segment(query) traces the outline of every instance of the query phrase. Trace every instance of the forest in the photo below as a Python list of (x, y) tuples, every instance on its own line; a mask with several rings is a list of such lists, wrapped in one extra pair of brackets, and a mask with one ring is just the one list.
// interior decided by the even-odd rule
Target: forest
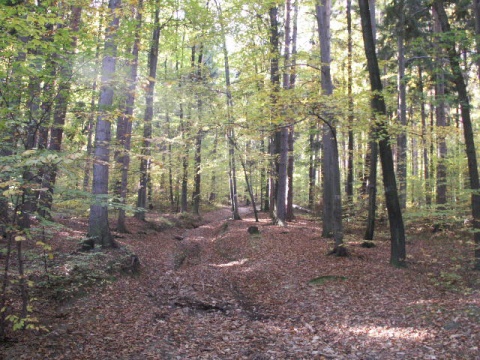
[(11, 359), (442, 359), (478, 359), (480, 338), (480, 180), (477, 160), (480, 96), (480, 0), (453, 0), (69, 0), (0, 0), (0, 358)]

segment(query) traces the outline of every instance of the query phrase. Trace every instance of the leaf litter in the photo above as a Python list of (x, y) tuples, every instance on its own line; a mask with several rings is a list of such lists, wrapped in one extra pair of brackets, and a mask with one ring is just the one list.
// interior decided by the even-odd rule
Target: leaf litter
[[(395, 269), (388, 264), (389, 242), (380, 238), (373, 249), (362, 248), (361, 231), (351, 231), (347, 238), (351, 256), (347, 258), (326, 256), (331, 245), (330, 240), (321, 238), (318, 222), (308, 218), (299, 217), (285, 228), (273, 226), (265, 214), (257, 224), (247, 209), (242, 207), (242, 221), (229, 220), (229, 209), (221, 209), (204, 215), (201, 223), (185, 228), (166, 226), (150, 226), (131, 218), (127, 226), (132, 233), (119, 235), (117, 242), (140, 258), (140, 272), (135, 275), (124, 274), (84, 289), (82, 293), (67, 299), (38, 298), (36, 309), (40, 322), (48, 327), (48, 332), (18, 332), (11, 334), (15, 341), (0, 345), (0, 358), (13, 359), (277, 359), (478, 359), (480, 352), (480, 273), (469, 270), (473, 245), (461, 240), (435, 236), (425, 232), (409, 234), (408, 269)], [(52, 247), (63, 253), (73, 250), (56, 236), (51, 242)], [(73, 237), (86, 222), (67, 223)], [(249, 233), (249, 226), (258, 226), (258, 233)], [(157, 217), (150, 217), (149, 224), (159, 223)]]

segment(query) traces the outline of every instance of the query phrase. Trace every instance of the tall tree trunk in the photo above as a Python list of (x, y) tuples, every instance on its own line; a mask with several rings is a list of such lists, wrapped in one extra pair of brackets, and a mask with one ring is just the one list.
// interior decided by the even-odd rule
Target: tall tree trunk
[(428, 208), (430, 206), (432, 201), (431, 197), (431, 193), (429, 163), (429, 156), (427, 140), (428, 129), (427, 126), (427, 116), (425, 106), (425, 101), (423, 80), (423, 76), (422, 67), (418, 65), (418, 91), (421, 101), (420, 109), (421, 113), (421, 128), (422, 140), (421, 140), (423, 152), (423, 164), (424, 182), (425, 202)]
[[(271, 98), (270, 112), (272, 120), (278, 118), (278, 93), (280, 89), (280, 81), (279, 60), (280, 62), (279, 45), (278, 14), (278, 7), (272, 6), (269, 10), (269, 18), (270, 22), (269, 33), (270, 40), (269, 41), (271, 57), (270, 58), (270, 81), (272, 89), (270, 98)], [(277, 156), (279, 147), (278, 142), (279, 135), (277, 129), (276, 129), (269, 142), (269, 151), (271, 162), (271, 167), (269, 173), (269, 193), (270, 215), (275, 222), (276, 219), (277, 193), (278, 163)]]
[[(452, 75), (457, 91), (463, 125), (470, 182), (470, 188), (472, 189), (471, 202), (473, 221), (475, 249), (475, 260), (474, 269), (480, 270), (480, 185), (473, 130), (470, 113), (470, 104), (467, 89), (460, 65), (458, 55), (453, 38), (449, 37), (443, 44), (449, 58)], [(438, 16), (442, 31), (448, 34), (451, 30), (447, 15), (445, 11), (443, 1), (441, 0), (433, 0), (433, 6)]]
[(399, 0), (397, 4), (397, 13), (399, 17), (397, 24), (397, 36), (398, 58), (398, 77), (397, 81), (398, 85), (398, 117), (401, 128), (400, 134), (397, 137), (397, 171), (399, 187), (399, 201), (402, 209), (406, 209), (407, 195), (407, 138), (406, 133), (407, 117), (406, 94), (405, 71), (405, 13), (405, 7), (404, 0)]
[(386, 202), (390, 226), (391, 242), (391, 252), (390, 263), (395, 266), (400, 267), (406, 266), (405, 234), (402, 214), (398, 196), (394, 167), (393, 157), (390, 142), (386, 120), (382, 117), (386, 117), (386, 107), (382, 93), (383, 89), (375, 48), (368, 0), (359, 0), (362, 29), (365, 51), (369, 73), (372, 93), (372, 107), (374, 111), (378, 116), (375, 135), (379, 138), (379, 148)]
[[(172, 145), (170, 141), (169, 140), (167, 145), (168, 167), (168, 174), (169, 192), (169, 196), (170, 204), (172, 211), (175, 209), (175, 203), (176, 205), (174, 193), (173, 176), (173, 166), (172, 149)], [(166, 116), (167, 136), (168, 139), (171, 139), (172, 136), (171, 131), (171, 122), (169, 113), (167, 112)]]
[(101, 43), (100, 39), (103, 31), (103, 24), (104, 18), (103, 13), (100, 13), (100, 17), (98, 27), (98, 33), (96, 41), (97, 45), (96, 47), (94, 71), (94, 79), (91, 90), (90, 109), (90, 113), (88, 117), (87, 132), (87, 140), (86, 157), (83, 182), (83, 191), (88, 192), (90, 191), (91, 184), (90, 177), (91, 169), (93, 164), (91, 158), (93, 150), (93, 143), (95, 123), (95, 116), (97, 108), (96, 102), (98, 94), (97, 95), (98, 81), (98, 75), (100, 68), (100, 57)]
[(200, 210), (201, 190), (201, 151), (202, 145), (203, 131), (200, 129), (197, 133), (195, 140), (195, 147), (194, 164), (195, 168), (194, 179), (193, 204), (193, 213), (198, 215)]
[(182, 158), (182, 174), (181, 183), (180, 206), (180, 212), (183, 213), (187, 212), (188, 208), (188, 170), (189, 150), (189, 146), (187, 143), (187, 138), (185, 121), (184, 116), (183, 104), (180, 104), (180, 122), (181, 134), (184, 145), (184, 152)]
[(115, 245), (109, 228), (108, 209), (107, 199), (108, 195), (109, 171), (111, 128), (111, 124), (109, 120), (109, 112), (113, 102), (114, 93), (113, 84), (114, 75), (116, 68), (116, 55), (117, 51), (116, 38), (116, 31), (119, 25), (119, 17), (118, 10), (121, 5), (121, 0), (110, 0), (109, 5), (110, 12), (112, 19), (106, 31), (105, 38), (105, 46), (104, 57), (102, 61), (102, 73), (98, 114), (95, 135), (95, 145), (93, 171), (93, 182), (92, 191), (94, 203), (90, 206), (90, 211), (88, 235), (94, 239), (95, 243), (104, 247), (111, 247)]
[[(212, 169), (211, 182), (211, 190), (209, 196), (209, 202), (215, 202), (217, 198), (217, 184), (216, 169)], [(218, 131), (216, 128), (215, 131), (213, 143), (213, 149), (210, 157), (212, 161), (215, 161), (217, 157), (218, 147)]]
[[(288, 221), (293, 221), (294, 217), (293, 204), (293, 197), (294, 193), (293, 184), (294, 162), (294, 125), (289, 125), (288, 142), (288, 169), (287, 167), (288, 185), (286, 219)], [(296, 68), (297, 46), (298, 22), (298, 0), (294, 0), (293, 8), (292, 33), (291, 60), (289, 85), (291, 89), (295, 88), (296, 80)]]
[(316, 120), (311, 123), (309, 130), (309, 195), (308, 199), (309, 209), (313, 210), (314, 209), (316, 189), (317, 167), (318, 163), (319, 142), (320, 144), (318, 129), (318, 121)]
[[(286, 226), (287, 217), (288, 183), (288, 160), (289, 138), (289, 128), (285, 125), (279, 130), (279, 155), (277, 181), (277, 200), (276, 209), (277, 207), (276, 219), (277, 223), (282, 226)], [(284, 60), (283, 87), (286, 91), (291, 88), (290, 81), (290, 71), (288, 71), (290, 64), (290, 56), (291, 36), (290, 32), (291, 22), (291, 0), (285, 0), (285, 27), (284, 50)], [(287, 113), (287, 105), (283, 105), (285, 114)]]
[[(363, 188), (366, 192), (368, 197), (366, 229), (364, 239), (368, 241), (373, 240), (374, 238), (377, 202), (377, 174), (378, 152), (378, 144), (373, 133), (374, 130), (372, 125), (369, 131), (369, 140), (367, 154), (365, 158), (365, 166), (368, 170), (368, 176), (364, 176)], [(369, 0), (370, 10), (370, 16), (372, 31), (371, 29), (374, 45), (376, 41), (376, 25), (375, 4), (375, 0)], [(373, 114), (372, 119), (374, 123), (375, 114)]]
[[(346, 248), (343, 247), (343, 235), (342, 212), (340, 170), (339, 166), (338, 145), (336, 135), (336, 126), (333, 119), (327, 119), (323, 126), (323, 134), (322, 138), (323, 146), (323, 157), (322, 168), (324, 181), (323, 194), (323, 232), (322, 236), (333, 236), (335, 242), (333, 251), (336, 255), (341, 256), (347, 255)], [(331, 57), (330, 52), (330, 30), (331, 0), (318, 0), (316, 6), (316, 13), (321, 52), (321, 84), (323, 93), (328, 96), (332, 95), (333, 91), (333, 85), (330, 70)]]
[[(197, 100), (197, 110), (198, 114), (199, 126), (195, 140), (194, 170), (194, 179), (193, 202), (193, 213), (198, 215), (199, 213), (201, 196), (201, 155), (202, 141), (204, 134), (201, 123), (202, 111), (203, 103), (199, 93), (196, 94)], [(200, 44), (198, 58), (196, 66), (196, 73), (195, 80), (201, 83), (205, 82), (204, 81), (203, 74), (203, 51), (203, 44)], [(195, 57), (193, 52), (192, 62), (194, 63), (191, 65), (195, 66)]]
[(368, 165), (369, 171), (367, 183), (368, 204), (367, 207), (367, 224), (364, 239), (368, 241), (375, 239), (374, 238), (376, 211), (377, 187), (377, 174), (378, 152), (378, 145), (376, 140), (371, 139), (368, 146), (369, 150), (368, 157), (369, 155)]
[(221, 6), (218, 2), (217, 4), (217, 9), (219, 13), (220, 22), (222, 34), (222, 43), (224, 59), (226, 93), (227, 115), (227, 127), (226, 134), (229, 158), (229, 177), (230, 197), (232, 212), (232, 218), (235, 220), (241, 220), (239, 209), (237, 187), (236, 162), (235, 159), (235, 148), (233, 143), (235, 142), (235, 134), (233, 126), (233, 99), (231, 91), (230, 69), (228, 52), (226, 44), (226, 37), (225, 26)]
[(139, 0), (136, 9), (136, 17), (135, 38), (132, 50), (132, 58), (129, 67), (130, 71), (128, 81), (129, 84), (126, 97), (125, 106), (125, 111), (121, 118), (123, 130), (122, 136), (119, 140), (123, 148), (123, 153), (119, 156), (118, 161), (121, 167), (121, 175), (120, 190), (119, 194), (123, 205), (119, 209), (117, 221), (117, 231), (123, 233), (128, 232), (125, 221), (126, 219), (126, 211), (125, 207), (128, 190), (128, 177), (130, 165), (130, 157), (131, 141), (133, 118), (137, 84), (138, 66), (138, 62), (141, 36), (140, 35), (142, 24), (143, 0)]
[(354, 113), (353, 84), (353, 68), (352, 70), (353, 59), (352, 30), (351, 0), (347, 0), (346, 10), (347, 22), (347, 90), (348, 112), (347, 120), (348, 122), (348, 134), (347, 173), (346, 190), (347, 200), (349, 208), (349, 212), (353, 212), (353, 194), (354, 172), (354, 135), (353, 131)]
[[(439, 210), (445, 210), (445, 206), (447, 203), (447, 169), (446, 162), (447, 152), (446, 133), (445, 129), (447, 125), (446, 105), (445, 94), (445, 74), (443, 70), (444, 62), (444, 54), (440, 47), (439, 41), (435, 41), (435, 46), (435, 92), (435, 111), (437, 135), (437, 157), (436, 182), (436, 202)], [(438, 14), (433, 9), (434, 27), (434, 32), (438, 35), (442, 33), (441, 25), (438, 18)]]
[(149, 185), (150, 176), (149, 176), (151, 160), (152, 123), (153, 115), (154, 96), (157, 73), (158, 55), (159, 49), (160, 27), (159, 18), (160, 6), (159, 1), (155, 1), (154, 21), (153, 30), (148, 57), (148, 67), (149, 69), (148, 84), (145, 97), (146, 101), (146, 107), (144, 115), (144, 123), (143, 144), (142, 155), (140, 165), (140, 179), (137, 202), (137, 211), (134, 216), (140, 220), (145, 220), (147, 205), (147, 192)]

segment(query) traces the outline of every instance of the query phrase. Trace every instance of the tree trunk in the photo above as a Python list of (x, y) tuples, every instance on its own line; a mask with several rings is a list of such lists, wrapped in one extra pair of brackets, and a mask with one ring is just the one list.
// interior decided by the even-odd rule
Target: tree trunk
[[(279, 45), (280, 41), (278, 18), (278, 7), (273, 6), (269, 9), (270, 29), (269, 27), (271, 57), (270, 58), (270, 80), (272, 89), (270, 97), (271, 99), (270, 111), (272, 120), (277, 121), (279, 116), (278, 103), (278, 94), (280, 90), (280, 71), (279, 67), (280, 55)], [(275, 125), (275, 129), (270, 141), (271, 166), (269, 182), (269, 192), (270, 214), (274, 222), (278, 223), (278, 205), (282, 202), (278, 200), (278, 183), (280, 179), (279, 161), (280, 157), (281, 131)], [(280, 209), (281, 215), (286, 213), (284, 210)], [(286, 182), (286, 176), (281, 179)], [(283, 208), (285, 203), (285, 198), (283, 198)]]
[(418, 91), (421, 102), (420, 108), (421, 114), (421, 128), (422, 140), (421, 140), (423, 151), (423, 162), (424, 182), (425, 202), (428, 208), (431, 204), (431, 193), (429, 163), (429, 157), (427, 139), (427, 116), (425, 106), (425, 101), (423, 79), (423, 75), (422, 68), (420, 65), (418, 68)]
[[(289, 126), (288, 143), (288, 167), (287, 172), (288, 180), (287, 189), (288, 187), (287, 200), (287, 206), (286, 221), (294, 221), (293, 200), (294, 191), (293, 186), (294, 162), (294, 125)], [(295, 88), (296, 80), (296, 68), (297, 46), (298, 22), (298, 0), (295, 0), (293, 6), (292, 36), (292, 42), (290, 75), (289, 84), (291, 89)]]
[[(340, 172), (339, 166), (338, 145), (336, 135), (336, 129), (333, 119), (328, 119), (324, 121), (322, 138), (323, 146), (323, 159), (322, 166), (324, 186), (323, 187), (323, 232), (322, 236), (333, 237), (335, 241), (333, 252), (339, 256), (343, 256), (347, 255), (346, 250), (343, 246), (343, 235), (342, 212)], [(323, 93), (328, 96), (332, 95), (333, 91), (333, 85), (330, 70), (330, 30), (331, 0), (322, 0), (316, 4), (316, 13), (321, 52), (321, 84)]]
[(106, 247), (111, 247), (115, 245), (109, 228), (108, 209), (108, 193), (111, 127), (109, 112), (113, 103), (114, 92), (113, 85), (114, 74), (116, 69), (116, 57), (117, 47), (115, 41), (116, 31), (119, 25), (119, 20), (118, 9), (121, 4), (121, 0), (110, 0), (109, 5), (110, 12), (112, 19), (105, 35), (105, 54), (102, 63), (102, 73), (98, 114), (95, 135), (95, 145), (93, 171), (93, 182), (92, 191), (94, 203), (90, 206), (89, 228), (88, 233), (89, 237), (93, 238), (96, 244)]
[(235, 220), (241, 220), (239, 209), (237, 187), (236, 165), (235, 156), (235, 148), (233, 144), (229, 139), (235, 140), (235, 134), (233, 126), (233, 100), (231, 90), (230, 69), (228, 52), (226, 44), (226, 37), (225, 26), (221, 6), (218, 2), (217, 5), (217, 9), (219, 13), (220, 22), (222, 34), (222, 43), (224, 59), (226, 94), (227, 116), (227, 127), (226, 134), (229, 158), (229, 179), (230, 197), (232, 213), (232, 218)]
[(386, 119), (386, 107), (382, 93), (383, 89), (375, 48), (368, 0), (359, 0), (362, 30), (372, 93), (372, 108), (378, 117), (375, 134), (379, 140), (379, 148), (386, 202), (390, 227), (391, 241), (391, 252), (390, 263), (395, 266), (400, 267), (406, 266), (406, 259), (405, 236), (403, 220), (401, 209), (398, 197), (393, 158), (387, 126)]
[(193, 203), (193, 213), (198, 215), (199, 214), (201, 195), (201, 149), (202, 145), (203, 131), (200, 129), (197, 134), (195, 141), (195, 150), (194, 161), (195, 167), (194, 180)]
[(95, 57), (94, 76), (94, 80), (92, 86), (91, 92), (90, 109), (90, 113), (88, 118), (87, 133), (87, 147), (86, 151), (85, 172), (83, 180), (83, 191), (88, 192), (90, 191), (91, 184), (90, 179), (90, 174), (92, 166), (92, 161), (91, 157), (93, 150), (93, 142), (95, 122), (95, 114), (97, 109), (96, 102), (98, 82), (98, 76), (100, 65), (100, 39), (102, 31), (104, 18), (102, 14), (100, 16), (98, 28), (97, 44)]
[(186, 135), (186, 130), (185, 121), (184, 117), (183, 104), (180, 104), (180, 123), (181, 133), (182, 139), (184, 143), (184, 153), (182, 157), (182, 176), (181, 183), (180, 206), (180, 212), (182, 213), (187, 212), (188, 208), (188, 203), (187, 199), (188, 195), (188, 170), (189, 150), (189, 146), (186, 141), (187, 136)]
[(398, 68), (398, 110), (397, 110), (399, 122), (401, 127), (400, 133), (397, 137), (397, 171), (399, 186), (399, 201), (402, 209), (406, 209), (407, 195), (407, 139), (406, 132), (407, 118), (406, 95), (405, 72), (405, 17), (405, 9), (404, 0), (398, 0), (397, 13), (399, 17), (397, 25)]
[(376, 140), (370, 140), (368, 148), (369, 148), (369, 155), (368, 165), (369, 171), (367, 183), (366, 188), (367, 189), (368, 201), (367, 212), (368, 210), (367, 219), (367, 224), (365, 233), (364, 240), (370, 241), (374, 239), (376, 211), (377, 187), (377, 174), (378, 152), (378, 145)]
[(123, 153), (118, 159), (121, 169), (120, 197), (122, 205), (119, 209), (117, 221), (117, 231), (123, 233), (128, 232), (125, 221), (126, 219), (126, 212), (125, 208), (128, 189), (128, 177), (130, 165), (130, 157), (131, 141), (133, 118), (136, 93), (138, 69), (138, 61), (140, 45), (140, 33), (142, 25), (143, 0), (139, 0), (136, 10), (136, 19), (135, 38), (132, 50), (132, 59), (130, 65), (130, 71), (128, 80), (129, 84), (127, 92), (125, 112), (122, 117), (123, 127), (123, 133), (120, 142), (123, 148)]
[[(436, 182), (436, 202), (439, 210), (446, 210), (447, 198), (447, 170), (446, 161), (447, 153), (446, 132), (445, 130), (447, 123), (445, 93), (445, 74), (443, 70), (444, 62), (443, 53), (437, 40), (435, 43), (435, 99), (435, 111), (437, 135), (437, 157)], [(434, 31), (437, 35), (441, 34), (442, 30), (436, 11), (433, 11), (434, 25)]]
[(309, 195), (308, 199), (309, 209), (314, 210), (316, 187), (317, 170), (318, 160), (319, 143), (318, 124), (316, 119), (311, 125), (309, 131)]
[[(474, 270), (480, 270), (480, 192), (480, 185), (473, 130), (470, 113), (470, 104), (467, 90), (454, 41), (450, 36), (443, 44), (444, 47), (447, 52), (454, 82), (457, 90), (463, 124), (469, 175), (470, 181), (470, 188), (472, 189), (471, 202), (473, 222), (475, 249), (475, 259)], [(447, 33), (451, 31), (447, 15), (445, 11), (443, 1), (441, 0), (433, 0), (433, 7), (437, 14), (441, 26), (442, 32)]]
[(348, 134), (347, 173), (346, 190), (347, 200), (349, 208), (349, 212), (353, 212), (353, 194), (354, 172), (354, 134), (352, 129), (354, 120), (354, 110), (353, 87), (353, 72), (352, 68), (353, 58), (352, 33), (351, 1), (352, 0), (347, 0), (346, 10), (347, 22), (347, 89), (348, 111)]
[(149, 176), (151, 160), (150, 158), (151, 154), (152, 128), (153, 111), (155, 86), (157, 74), (158, 55), (159, 49), (160, 27), (159, 19), (160, 5), (156, 0), (155, 6), (153, 32), (148, 57), (148, 67), (149, 69), (148, 84), (145, 97), (146, 101), (146, 107), (144, 115), (144, 123), (143, 144), (142, 155), (140, 165), (140, 179), (137, 202), (137, 211), (134, 216), (140, 220), (145, 220), (147, 205), (147, 192), (150, 182), (150, 176)]

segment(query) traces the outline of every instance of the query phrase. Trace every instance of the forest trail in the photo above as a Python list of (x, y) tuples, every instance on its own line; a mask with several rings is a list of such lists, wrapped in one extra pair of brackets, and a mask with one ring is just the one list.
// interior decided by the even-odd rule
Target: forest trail
[[(147, 224), (129, 218), (130, 233), (117, 239), (119, 243), (133, 250), (140, 258), (141, 268), (139, 275), (125, 275), (104, 284), (89, 288), (85, 294), (66, 301), (50, 301), (40, 305), (40, 320), (48, 325), (49, 332), (19, 333), (16, 342), (0, 348), (4, 359), (322, 359), (478, 359), (480, 338), (480, 303), (478, 273), (465, 271), (463, 278), (449, 280), (441, 276), (458, 264), (451, 261), (470, 258), (465, 246), (453, 240), (447, 252), (444, 242), (428, 233), (419, 234), (409, 245), (409, 268), (396, 270), (388, 264), (389, 243), (381, 240), (374, 249), (359, 248), (361, 238), (353, 231), (346, 236), (352, 255), (348, 259), (325, 256), (331, 243), (321, 238), (318, 223), (312, 219), (299, 217), (286, 228), (274, 226), (264, 213), (256, 224), (249, 208), (242, 208), (242, 221), (229, 220), (230, 209), (221, 209), (204, 215), (201, 226), (189, 229), (152, 227), (155, 216)], [(260, 234), (250, 235), (246, 230), (253, 225), (259, 226)]]

